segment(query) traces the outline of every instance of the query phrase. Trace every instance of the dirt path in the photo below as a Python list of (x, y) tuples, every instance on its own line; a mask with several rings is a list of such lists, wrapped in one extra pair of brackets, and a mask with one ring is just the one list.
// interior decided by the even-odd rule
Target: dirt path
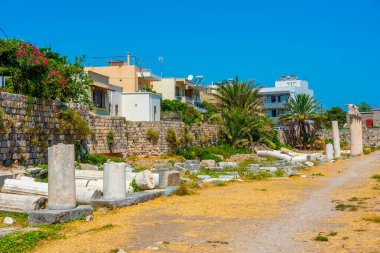
[[(334, 231), (342, 224), (331, 222), (328, 219), (342, 214), (334, 210), (335, 205), (332, 201), (335, 196), (332, 192), (365, 183), (373, 173), (380, 173), (380, 152), (370, 155), (338, 162), (306, 171), (308, 178), (289, 178), (282, 180), (269, 180), (231, 183), (223, 187), (208, 187), (196, 190), (194, 195), (163, 198), (134, 206), (105, 212), (97, 211), (93, 222), (76, 221), (66, 225), (63, 232), (65, 239), (42, 242), (34, 252), (103, 252), (108, 253), (120, 248), (128, 252), (293, 252), (322, 252), (315, 247), (311, 236), (317, 234), (322, 228), (326, 231)], [(317, 172), (324, 173), (325, 177), (311, 176)], [(348, 252), (368, 252), (363, 250)]]
[(240, 243), (239, 251), (244, 252), (312, 252), (308, 248), (307, 241), (298, 241), (302, 234), (313, 231), (316, 235), (320, 231), (321, 227), (328, 228), (332, 231), (336, 231), (336, 224), (330, 224), (326, 222), (330, 217), (340, 214), (335, 210), (335, 205), (330, 196), (331, 192), (339, 188), (344, 188), (345, 186), (362, 184), (368, 180), (375, 170), (379, 171), (380, 159), (380, 151), (372, 155), (353, 160), (340, 161), (339, 165), (346, 169), (346, 173), (342, 176), (319, 180), (327, 185), (317, 190), (310, 191), (307, 198), (286, 211), (285, 214), (278, 219), (273, 220), (259, 227), (258, 232)]

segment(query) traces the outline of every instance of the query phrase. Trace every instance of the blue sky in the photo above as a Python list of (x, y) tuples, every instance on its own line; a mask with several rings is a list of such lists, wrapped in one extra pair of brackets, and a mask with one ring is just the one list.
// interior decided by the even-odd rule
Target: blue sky
[(311, 88), (315, 90), (315, 96), (327, 108), (337, 105), (343, 107), (345, 103), (358, 103), (365, 100), (372, 105), (380, 106), (380, 0), (329, 0), (309, 1), (305, 0), (227, 1), (222, 0), (216, 1), (199, 0), (185, 1), (146, 0), (142, 1), (71, 1), (10, 1), (0, 0), (0, 26), (9, 36), (29, 41), (39, 46), (51, 46), (56, 50), (72, 58), (77, 55), (87, 55), (86, 65), (102, 63), (91, 58), (125, 55), (127, 51), (138, 57), (143, 67), (150, 68), (159, 75), (160, 69), (158, 56), (164, 56), (163, 68), (164, 76), (185, 77), (190, 74), (197, 75), (204, 75), (207, 83), (237, 76), (242, 80), (254, 79), (262, 85), (273, 86), (276, 79), (283, 74), (296, 74), (302, 79), (308, 80)]

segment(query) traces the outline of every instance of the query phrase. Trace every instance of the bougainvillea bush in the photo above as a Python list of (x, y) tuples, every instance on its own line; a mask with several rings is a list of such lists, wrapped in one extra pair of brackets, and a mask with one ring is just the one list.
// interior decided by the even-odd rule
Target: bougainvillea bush
[(66, 57), (62, 56), (58, 53), (52, 51), (51, 48), (38, 48), (34, 45), (14, 39), (8, 39), (4, 40), (0, 40), (0, 73), (7, 77), (5, 91), (12, 92), (29, 96), (46, 99), (57, 99), (66, 102), (76, 102), (92, 106), (91, 101), (88, 95), (92, 81), (84, 70), (83, 64), (84, 58), (80, 57), (75, 59), (74, 63), (69, 62)]

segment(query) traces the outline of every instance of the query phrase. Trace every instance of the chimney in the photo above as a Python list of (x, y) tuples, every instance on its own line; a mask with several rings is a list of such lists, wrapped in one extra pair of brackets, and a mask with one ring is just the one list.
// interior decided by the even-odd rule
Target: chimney
[(127, 64), (129, 67), (130, 63), (130, 52), (127, 52)]

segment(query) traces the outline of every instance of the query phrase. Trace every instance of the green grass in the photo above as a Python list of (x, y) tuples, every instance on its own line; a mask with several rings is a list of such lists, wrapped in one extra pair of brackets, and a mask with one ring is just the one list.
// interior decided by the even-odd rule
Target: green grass
[(371, 178), (377, 180), (375, 181), (380, 182), (380, 174), (374, 174)]
[(221, 187), (226, 186), (227, 185), (225, 181), (218, 181), (220, 182), (216, 182), (215, 185)]
[(368, 217), (363, 219), (363, 220), (377, 223), (380, 223), (380, 216), (378, 215), (373, 215), (372, 217)]
[(316, 173), (312, 173), (312, 176), (324, 176), (322, 173), (318, 172)]
[(257, 172), (250, 172), (247, 174), (247, 178), (250, 179), (257, 180), (261, 180), (271, 177), (273, 177), (271, 173), (266, 171), (259, 171)]
[(242, 161), (238, 162), (238, 166), (242, 168), (244, 168), (248, 166), (250, 164), (257, 164), (260, 162), (253, 158), (248, 158)]
[(355, 201), (357, 201), (361, 200), (357, 197), (351, 197), (348, 201), (352, 202)]
[(324, 236), (319, 235), (315, 237), (314, 240), (317, 241), (325, 242), (328, 241), (328, 238)]
[(341, 211), (345, 211), (346, 209), (350, 211), (354, 211), (358, 210), (358, 207), (353, 205), (347, 204), (340, 204), (336, 205), (335, 209)]
[(327, 235), (330, 236), (336, 236), (337, 234), (337, 232), (336, 231), (332, 231)]
[(32, 249), (36, 247), (40, 240), (51, 240), (63, 238), (58, 235), (58, 233), (62, 227), (61, 223), (59, 225), (45, 226), (40, 226), (41, 230), (22, 233), (23, 232), (17, 232), (10, 234), (8, 234), (0, 238), (0, 253), (19, 253), (31, 251)]
[(240, 148), (240, 149), (227, 145), (217, 145), (219, 146), (205, 147), (193, 146), (186, 149), (179, 149), (176, 151), (177, 155), (180, 155), (187, 159), (191, 159), (200, 158), (201, 160), (206, 159), (210, 159), (214, 160), (218, 162), (222, 160), (221, 159), (214, 155), (220, 155), (224, 157), (224, 158), (228, 158), (236, 154), (251, 154), (253, 150)]
[(3, 223), (3, 219), (6, 217), (10, 217), (14, 219), (14, 223), (13, 226), (27, 227), (28, 225), (28, 218), (27, 214), (9, 213), (1, 213), (0, 211), (0, 228), (2, 227)]

